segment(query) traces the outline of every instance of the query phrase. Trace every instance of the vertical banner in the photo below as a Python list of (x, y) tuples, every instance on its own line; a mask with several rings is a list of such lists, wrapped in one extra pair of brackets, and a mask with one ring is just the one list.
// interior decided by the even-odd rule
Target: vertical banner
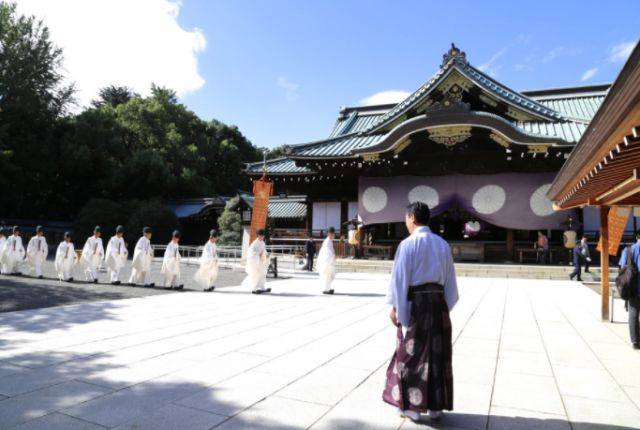
[[(608, 217), (608, 233), (609, 255), (612, 256), (616, 256), (618, 252), (619, 246), (628, 221), (628, 218), (631, 212), (631, 208), (627, 207), (612, 207), (609, 212)], [(602, 239), (601, 238), (596, 248), (597, 251), (601, 252), (601, 243)]]
[(265, 175), (260, 179), (253, 182), (253, 191), (254, 199), (250, 230), (250, 241), (253, 242), (257, 236), (257, 231), (266, 227), (268, 213), (269, 197), (271, 196), (273, 189), (273, 183), (269, 181)]

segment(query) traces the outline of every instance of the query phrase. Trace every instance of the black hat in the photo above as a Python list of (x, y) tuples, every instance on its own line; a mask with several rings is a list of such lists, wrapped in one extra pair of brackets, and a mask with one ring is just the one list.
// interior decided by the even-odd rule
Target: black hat
[(175, 238), (180, 238), (181, 236), (181, 234), (179, 230), (174, 230), (172, 234), (172, 237)]
[(257, 236), (265, 236), (266, 234), (266, 230), (264, 229), (258, 229), (256, 233), (257, 233)]
[(122, 225), (118, 225), (116, 228), (116, 234), (120, 233), (124, 233), (124, 227)]
[(329, 227), (328, 229), (328, 233), (333, 234), (331, 233), (335, 233), (335, 228), (333, 227)]
[(218, 231), (216, 229), (212, 229), (211, 231), (210, 229), (210, 237), (213, 238), (217, 238), (219, 235)]
[(40, 225), (38, 225), (35, 230), (37, 234), (38, 233), (39, 233), (44, 231), (42, 226)]
[(64, 232), (64, 238), (71, 238), (71, 233), (69, 231), (65, 231), (67, 232)]
[(19, 226), (15, 225), (12, 230), (14, 232), (12, 233), (20, 232), (20, 230)]
[(94, 230), (94, 234), (97, 233), (101, 232), (101, 230), (100, 226), (95, 226)]
[(144, 228), (143, 226), (142, 233), (145, 234), (152, 233), (152, 231), (150, 227), (146, 226)]

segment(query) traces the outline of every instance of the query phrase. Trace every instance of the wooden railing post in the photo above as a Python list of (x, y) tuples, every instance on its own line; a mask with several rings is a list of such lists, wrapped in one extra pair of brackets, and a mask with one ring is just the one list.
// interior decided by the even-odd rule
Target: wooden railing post
[(601, 318), (604, 321), (609, 319), (609, 259), (609, 235), (608, 216), (610, 209), (608, 206), (600, 206), (600, 223), (601, 245), (601, 260), (600, 264), (601, 268), (601, 286), (600, 290), (601, 294)]

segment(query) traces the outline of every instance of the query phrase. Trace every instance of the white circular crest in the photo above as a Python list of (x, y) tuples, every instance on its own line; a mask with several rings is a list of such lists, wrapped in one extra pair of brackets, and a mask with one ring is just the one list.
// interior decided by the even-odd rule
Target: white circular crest
[(393, 399), (393, 400), (398, 401), (400, 400), (400, 390), (398, 385), (393, 386), (393, 387), (391, 391), (391, 395)]
[(408, 197), (409, 203), (413, 203), (419, 201), (425, 203), (431, 209), (438, 205), (439, 201), (439, 196), (437, 191), (433, 188), (428, 186), (423, 185), (419, 185), (410, 190)]
[(497, 185), (486, 185), (477, 190), (474, 194), (472, 200), (472, 207), (479, 213), (489, 215), (487, 214), (492, 214), (498, 211), (504, 206), (506, 199), (506, 195), (504, 189)]
[(550, 188), (552, 184), (545, 184), (536, 189), (531, 196), (530, 201), (530, 206), (532, 211), (538, 216), (542, 217), (550, 215), (554, 212), (552, 202), (547, 198), (546, 194)]
[(370, 186), (364, 191), (362, 195), (362, 202), (363, 206), (368, 212), (373, 213), (379, 212), (385, 208), (387, 204), (388, 199), (387, 194), (382, 188), (374, 186)]
[(414, 406), (418, 406), (422, 403), (423, 397), (422, 393), (420, 389), (415, 387), (412, 387), (408, 389), (409, 398), (409, 402)]
[(409, 339), (406, 343), (405, 348), (407, 354), (409, 355), (413, 355), (414, 353), (415, 342), (413, 339)]

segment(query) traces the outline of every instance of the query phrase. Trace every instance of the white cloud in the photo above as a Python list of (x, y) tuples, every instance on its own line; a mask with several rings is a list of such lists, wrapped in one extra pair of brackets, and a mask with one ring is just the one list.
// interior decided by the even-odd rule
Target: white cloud
[(581, 82), (584, 82), (590, 80), (597, 72), (598, 70), (599, 69), (594, 67), (587, 70), (582, 74), (581, 78)]
[(280, 76), (277, 81), (277, 85), (285, 90), (285, 96), (287, 100), (292, 101), (298, 99), (298, 90), (300, 85), (289, 81), (286, 77)]
[(359, 103), (360, 105), (365, 106), (387, 104), (398, 103), (400, 102), (410, 95), (410, 93), (406, 91), (398, 90), (387, 90), (385, 91), (377, 92), (360, 100)]
[(499, 51), (493, 54), (489, 60), (479, 65), (478, 69), (485, 72), (491, 76), (496, 76), (497, 72), (502, 67), (495, 64), (498, 59), (509, 49), (505, 47)]
[(173, 0), (110, 0), (90, 1), (60, 0), (18, 0), (19, 12), (42, 18), (50, 30), (52, 39), (64, 52), (66, 76), (69, 80), (76, 83), (77, 92), (76, 96), (80, 105), (85, 105), (95, 98), (99, 89), (108, 85), (125, 85), (142, 94), (148, 94), (152, 82), (175, 90), (179, 97), (201, 88), (205, 81), (198, 71), (198, 55), (206, 48), (206, 41), (202, 31), (197, 28), (186, 30), (177, 23), (181, 2)]
[(618, 44), (611, 48), (609, 55), (609, 61), (614, 62), (622, 62), (626, 61), (636, 44), (636, 41), (632, 41), (630, 42), (626, 42)]

